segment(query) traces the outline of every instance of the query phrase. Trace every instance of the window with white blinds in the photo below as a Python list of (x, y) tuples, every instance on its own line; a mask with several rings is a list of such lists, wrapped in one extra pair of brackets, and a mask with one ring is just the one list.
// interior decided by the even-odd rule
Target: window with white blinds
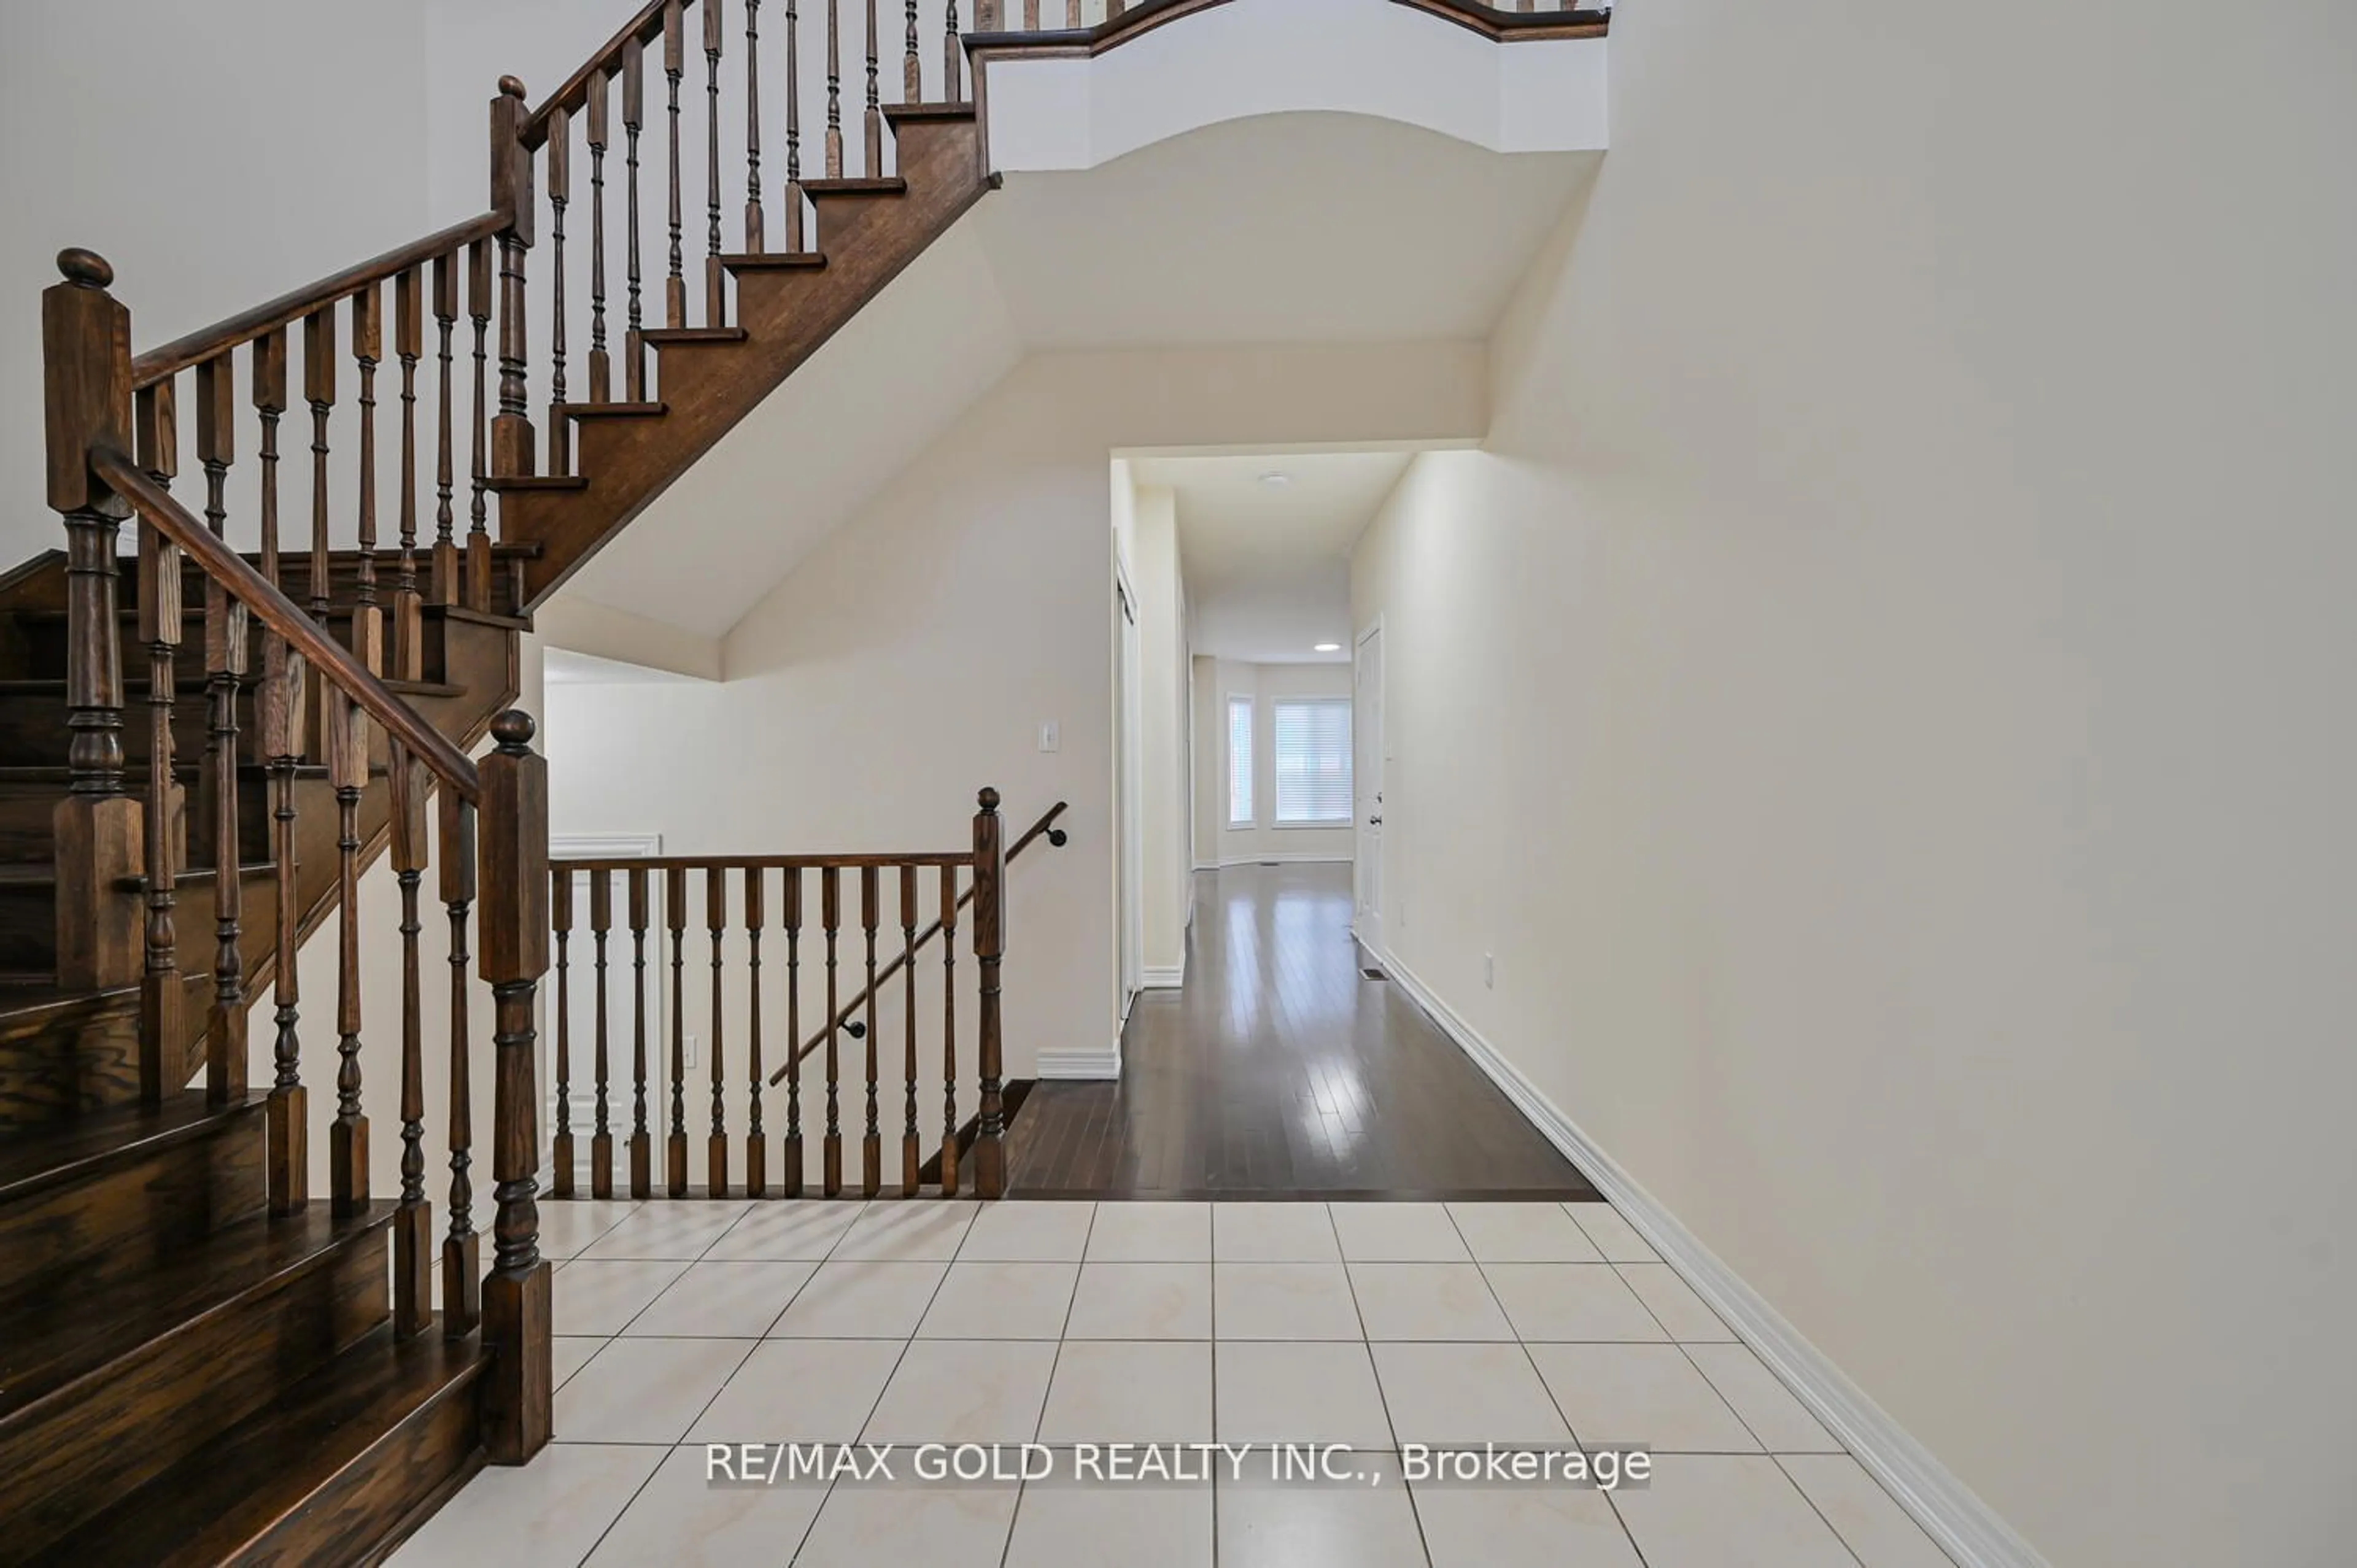
[(1274, 703), (1275, 821), (1283, 825), (1347, 825), (1352, 817), (1351, 772), (1351, 705), (1349, 698), (1319, 699), (1280, 698)]
[(1228, 701), (1228, 824), (1232, 827), (1249, 827), (1254, 824), (1254, 703), (1250, 698), (1232, 696)]

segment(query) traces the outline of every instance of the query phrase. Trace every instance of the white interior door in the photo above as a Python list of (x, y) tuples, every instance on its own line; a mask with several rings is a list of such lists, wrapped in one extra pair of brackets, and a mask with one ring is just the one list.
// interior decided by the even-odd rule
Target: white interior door
[(1117, 869), (1121, 957), (1120, 1015), (1124, 1022), (1142, 985), (1143, 825), (1142, 821), (1142, 705), (1141, 644), (1134, 596), (1125, 577), (1116, 571), (1116, 591), (1120, 669), (1116, 684), (1120, 846)]
[(1354, 854), (1356, 929), (1361, 943), (1378, 956), (1386, 952), (1382, 919), (1382, 898), (1384, 818), (1384, 757), (1383, 635), (1380, 623), (1362, 635), (1356, 648), (1353, 711), (1353, 796), (1356, 839)]

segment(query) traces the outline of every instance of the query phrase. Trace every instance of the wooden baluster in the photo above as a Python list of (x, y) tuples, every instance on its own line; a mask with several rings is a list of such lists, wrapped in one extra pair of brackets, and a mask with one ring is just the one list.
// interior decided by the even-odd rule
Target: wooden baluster
[(823, 145), (825, 178), (841, 178), (844, 171), (844, 152), (840, 104), (840, 52), (839, 0), (827, 0), (826, 127)]
[(707, 1147), (707, 1196), (716, 1198), (726, 1196), (728, 1168), (724, 1078), (723, 939), (726, 908), (726, 875), (724, 866), (708, 867), (705, 878), (705, 914), (710, 942), (711, 999), (708, 1048), (711, 1090), (711, 1129)]
[(370, 1200), (369, 1125), (362, 1110), (361, 959), (359, 885), (361, 851), (360, 806), (369, 770), (368, 718), (338, 689), (325, 682), (328, 765), (338, 805), (339, 865), (338, 1110), (330, 1129), (331, 1197), (336, 1214), (350, 1215), (365, 1208)]
[(651, 1138), (649, 1123), (646, 935), (649, 924), (649, 872), (632, 867), (629, 873), (629, 918), (633, 936), (635, 1003), (633, 1133), (630, 1142), (631, 1198), (642, 1200), (651, 1196)]
[(980, 1082), (976, 1138), (972, 1154), (976, 1196), (986, 1200), (1003, 1197), (1005, 1187), (1000, 974), (1003, 953), (1005, 857), (996, 789), (981, 789), (974, 826), (974, 938), (979, 988), (977, 1063)]
[(430, 850), (428, 811), (430, 781), (423, 765), (396, 742), (391, 746), (392, 857), (401, 897), (401, 1114), (400, 1199), (393, 1224), (394, 1331), (397, 1338), (422, 1333), (432, 1322), (436, 1243), (432, 1209), (425, 1195), (424, 1066), (422, 1057), (423, 1006), (419, 944), (419, 891)]
[(378, 490), (374, 375), (382, 352), (382, 290), (376, 284), (369, 284), (351, 298), (351, 352), (359, 367), (359, 434), (358, 562), (353, 627), (354, 650), (371, 671), (382, 671), (381, 655), (372, 658), (361, 651), (362, 623), (377, 607), (374, 559)]
[(478, 241), (468, 251), (468, 309), (473, 327), (473, 387), (471, 429), (472, 488), (461, 601), (468, 609), (489, 611), (491, 565), (488, 523), (488, 483), (490, 474), (488, 438), (490, 410), (488, 400), (489, 331), (494, 307), (494, 273), (490, 242)]
[(565, 216), (570, 199), (570, 112), (561, 105), (550, 113), (546, 148), (548, 196), (551, 212), (553, 295), (550, 336), (550, 398), (547, 434), (549, 473), (561, 476), (571, 473), (569, 427), (564, 410), (567, 396), (566, 360), (568, 344), (566, 310)]
[[(141, 921), (132, 902), (112, 897), (117, 879), (141, 872), (141, 807), (124, 793), (117, 538), (128, 507), (89, 471), (89, 454), (101, 446), (122, 448), (132, 423), (128, 312), (106, 292), (114, 274), (102, 257), (70, 249), (57, 258), (63, 281), (45, 291), (42, 300), (48, 503), (63, 519), (67, 538), (69, 797), (58, 808), (54, 820), (59, 984), (70, 990), (131, 984), (145, 972)], [(162, 1036), (146, 1036), (141, 1049), (142, 1095), (152, 1104), (165, 1092)]]
[(534, 725), (527, 715), (511, 709), (492, 721), (497, 749), (480, 763), (483, 824), (479, 848), (483, 908), (480, 971), (495, 997), (494, 1165), (496, 1210), (494, 1266), (483, 1291), (483, 1342), (491, 1358), (483, 1376), (480, 1407), (483, 1445), (492, 1464), (522, 1465), (547, 1444), (552, 1430), (551, 1270), (538, 1251), (534, 995), (546, 967), (549, 935), (546, 763), (529, 750)]
[(762, 1117), (763, 1072), (760, 971), (760, 940), (764, 918), (764, 873), (759, 865), (747, 867), (745, 877), (745, 917), (748, 945), (748, 1123), (746, 1143), (746, 1196), (757, 1199), (767, 1196), (765, 1136)]
[(877, 1007), (877, 935), (878, 928), (879, 872), (871, 865), (861, 870), (861, 909), (866, 954), (865, 1078), (865, 1121), (862, 1151), (862, 1197), (873, 1198), (880, 1191), (881, 1149), (878, 1113), (878, 1046)]
[(904, 103), (914, 104), (922, 102), (921, 73), (920, 56), (921, 38), (917, 0), (906, 0), (906, 31), (903, 80)]
[(962, 102), (963, 91), (963, 52), (956, 0), (947, 0), (944, 58), (944, 102)]
[(703, 0), (704, 49), (707, 65), (707, 254), (705, 270), (707, 327), (721, 327), (726, 324), (726, 274), (720, 262), (722, 241), (721, 111), (719, 99), (724, 15), (723, 0)]
[(611, 873), (602, 869), (591, 873), (590, 902), (593, 947), (595, 1054), (595, 1102), (592, 1149), (592, 1197), (606, 1200), (613, 1196), (613, 1141), (609, 1124), (609, 1043), (608, 994), (608, 936), (612, 922)]
[[(283, 639), (264, 637), (263, 682), (256, 701), (262, 752), (269, 770), (274, 871), (274, 1083), (267, 1108), (268, 1187), (272, 1212), (284, 1215), (298, 1211), (308, 1200), (307, 1097), (300, 1079), (298, 951), (300, 910), (296, 861), (296, 775), (305, 746), (305, 661)], [(261, 416), (260, 529), (263, 575), (275, 587), (282, 574), (277, 432), (288, 398), (286, 335), (281, 328), (254, 341), (253, 401)]]
[[(149, 650), (150, 761), (145, 836), (147, 884), (142, 1001), (143, 1038), (168, 1044), (176, 1053), (186, 1037), (182, 1009), (183, 987), (177, 962), (176, 886), (181, 847), (181, 796), (175, 776), (173, 713), (175, 701), (177, 652), (182, 631), (183, 566), (180, 549), (145, 522), (139, 528), (140, 550), (137, 585), (140, 639)], [(138, 462), (163, 484), (177, 463), (167, 381), (137, 395), (135, 416)]]
[(472, 1223), (471, 1147), (472, 1144), (468, 924), (478, 873), (477, 809), (455, 789), (445, 785), (439, 797), (439, 893), (449, 920), (450, 1007), (448, 1133), (450, 1148), (450, 1225), (443, 1246), (442, 1294), (445, 1337), (464, 1337), (481, 1321), (480, 1239)]
[(748, 201), (745, 217), (745, 250), (749, 253), (760, 253), (766, 250), (760, 162), (759, 41), (759, 12), (760, 0), (745, 0), (747, 52), (747, 134)]
[(523, 83), (512, 76), (501, 78), (500, 93), (492, 104), (493, 207), (511, 214), (509, 225), (499, 234), (499, 410), (491, 427), (491, 473), (497, 477), (532, 477), (536, 471), (536, 440), (529, 419), (526, 253), (533, 242), (536, 213), (532, 156), (521, 140), (521, 126), (526, 115)]
[(798, 252), (805, 249), (804, 208), (801, 160), (798, 0), (786, 0), (787, 37), (786, 72), (787, 93), (786, 129), (787, 155), (787, 178), (785, 191), (786, 250)]
[(683, 1197), (688, 1195), (688, 1154), (684, 1105), (685, 1082), (683, 953), (686, 889), (685, 870), (680, 867), (667, 867), (665, 883), (666, 916), (672, 940), (672, 986), (673, 1019), (671, 1069), (671, 1124), (667, 1150), (667, 1177), (669, 1197)]
[(918, 867), (905, 865), (900, 869), (899, 908), (903, 934), (905, 1076), (906, 1088), (902, 1196), (916, 1197), (919, 1187), (921, 1161), (918, 1105), (918, 1027), (916, 943), (916, 913), (919, 898)]
[(864, 121), (865, 141), (865, 173), (869, 178), (882, 176), (883, 126), (879, 93), (879, 38), (877, 0), (866, 0), (866, 105)]
[(839, 1110), (839, 1060), (840, 1011), (837, 984), (837, 936), (840, 921), (840, 870), (831, 865), (822, 870), (822, 922), (824, 933), (826, 1011), (825, 1122), (823, 1148), (823, 1192), (825, 1197), (838, 1197), (842, 1188), (842, 1159)]
[(623, 45), (621, 71), (626, 152), (627, 244), (626, 248), (627, 321), (624, 346), (626, 401), (640, 402), (646, 400), (646, 356), (641, 334), (643, 329), (640, 181), (640, 143), (643, 119), (644, 84), (643, 43), (634, 37)]
[(592, 75), (587, 86), (587, 139), (590, 153), (592, 205), (591, 312), (591, 347), (589, 358), (589, 400), (597, 404), (611, 401), (611, 365), (608, 344), (606, 262), (607, 254), (604, 162), (609, 137), (609, 76), (601, 70)]
[(955, 866), (942, 866), (940, 877), (940, 924), (943, 945), (944, 1001), (943, 1015), (943, 1051), (944, 1115), (941, 1163), (941, 1194), (946, 1197), (957, 1196), (959, 1185), (958, 1112), (955, 1036), (956, 1027), (955, 955), (957, 911), (960, 904)]
[(551, 899), (556, 978), (555, 1124), (552, 1146), (552, 1195), (559, 1199), (574, 1197), (574, 1142), (570, 1122), (569, 938), (573, 921), (572, 877), (569, 871), (560, 866), (552, 872)]
[(454, 385), (454, 338), (458, 307), (457, 257), (455, 253), (437, 257), (433, 264), (432, 285), (433, 310), (437, 325), (439, 392), (437, 413), (436, 537), (431, 557), (431, 593), (435, 603), (446, 606), (461, 603), (459, 560), (455, 532)]
[[(245, 1089), (247, 1079), (247, 1017), (242, 978), (239, 789), (238, 698), (247, 662), (248, 618), (246, 607), (217, 579), (208, 577), (206, 632), (210, 711), (209, 757), (212, 765), (211, 790), (216, 940), (213, 1002), (207, 1030), (207, 1093), (210, 1103), (223, 1104)], [(222, 497), (232, 451), (235, 403), (232, 359), (225, 353), (199, 368), (199, 457), (208, 478), (208, 517), (217, 537), (226, 529)]]
[(681, 92), (684, 64), (683, 16), (680, 0), (668, 0), (663, 12), (664, 71), (668, 93), (669, 142), (668, 271), (666, 282), (666, 325), (676, 329), (687, 326), (687, 295), (683, 272)]
[(799, 951), (802, 908), (801, 867), (790, 866), (785, 869), (782, 910), (787, 943), (788, 1030), (787, 1035), (787, 1129), (781, 1151), (783, 1197), (801, 1197), (804, 1184), (804, 1148), (802, 1126), (801, 1076), (802, 1040), (799, 1004)]
[(312, 415), (312, 521), (308, 573), (308, 606), (315, 619), (327, 620), (331, 597), (329, 423), (335, 402), (338, 351), (335, 342), (335, 308), (332, 303), (304, 317), (304, 373), (306, 400)]
[(393, 627), (393, 670), (402, 680), (414, 681), (423, 679), (423, 627), (416, 564), (418, 502), (416, 447), (416, 369), (424, 351), (424, 269), (412, 267), (394, 278), (395, 353), (401, 366), (402, 449), (398, 525), (399, 551), (394, 577)]

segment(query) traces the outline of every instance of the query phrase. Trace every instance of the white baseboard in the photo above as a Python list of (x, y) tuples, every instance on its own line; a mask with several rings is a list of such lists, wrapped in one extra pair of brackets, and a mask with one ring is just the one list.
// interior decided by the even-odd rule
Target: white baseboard
[(1119, 1045), (1117, 1041), (1100, 1050), (1079, 1049), (1042, 1051), (1038, 1058), (1037, 1069), (1039, 1079), (1063, 1080), (1112, 1080), (1120, 1078), (1121, 1058)]
[(1184, 985), (1185, 962), (1183, 959), (1175, 966), (1145, 966), (1141, 972), (1141, 984), (1143, 989), (1176, 989)]
[(2036, 1550), (1696, 1238), (1482, 1037), (1387, 953), (1378, 955), (1382, 966), (1558, 1149), (1574, 1163), (1688, 1284), (1717, 1313), (1961, 1568), (2050, 1568)]
[(1350, 864), (1353, 857), (1348, 854), (1340, 855), (1312, 852), (1284, 852), (1271, 854), (1250, 854), (1222, 860), (1220, 864), (1221, 868), (1264, 864), (1295, 865), (1299, 864)]

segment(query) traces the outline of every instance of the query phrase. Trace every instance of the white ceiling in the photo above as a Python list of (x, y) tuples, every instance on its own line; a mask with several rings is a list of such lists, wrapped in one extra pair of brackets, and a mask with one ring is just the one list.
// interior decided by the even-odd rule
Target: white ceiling
[(921, 257), (576, 577), (566, 591), (705, 636), (722, 636), (1031, 349), (1200, 346), (1280, 341), (1392, 341), (1485, 339), (1512, 289), (1600, 154), (1497, 154), (1396, 122), (1331, 113), (1290, 113), (1212, 125), (1081, 173), (1017, 175)]
[[(1254, 662), (1348, 661), (1352, 639), (1348, 562), (1352, 547), (1396, 484), (1414, 454), (1390, 451), (1283, 456), (1161, 456), (1132, 459), (1135, 482), (1172, 489), (1196, 653)], [(1341, 645), (1336, 653), (1314, 652), (1320, 641)], [(1283, 486), (1268, 483), (1269, 475), (1284, 475)]]

